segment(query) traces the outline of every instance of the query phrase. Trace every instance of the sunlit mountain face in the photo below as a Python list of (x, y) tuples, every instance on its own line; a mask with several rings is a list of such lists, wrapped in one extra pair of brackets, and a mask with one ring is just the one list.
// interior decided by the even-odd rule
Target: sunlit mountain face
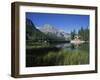
[(57, 36), (58, 37), (65, 39), (70, 39), (70, 34), (66, 32), (63, 31), (65, 30), (62, 30), (55, 28), (56, 27), (49, 24), (45, 24), (40, 28), (39, 29), (40, 31), (46, 34), (53, 34)]

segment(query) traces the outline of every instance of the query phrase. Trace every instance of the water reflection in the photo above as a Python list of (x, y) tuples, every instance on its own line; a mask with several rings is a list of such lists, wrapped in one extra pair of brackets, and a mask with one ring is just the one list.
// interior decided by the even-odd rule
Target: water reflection
[(64, 48), (69, 49), (67, 48), (74, 49), (78, 48), (82, 45), (86, 43), (75, 44), (77, 43), (64, 43), (60, 44), (53, 44), (49, 46), (59, 48)]
[(69, 43), (65, 43), (61, 44), (53, 45), (56, 46), (58, 48), (68, 48), (72, 45)]

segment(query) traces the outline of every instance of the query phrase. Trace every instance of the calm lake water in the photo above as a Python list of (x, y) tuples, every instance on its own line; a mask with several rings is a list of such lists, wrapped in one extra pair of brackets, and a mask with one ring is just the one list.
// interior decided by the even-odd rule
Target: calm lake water
[(62, 44), (53, 44), (49, 46), (51, 47), (45, 48), (38, 48), (26, 49), (26, 67), (42, 66), (48, 66), (63, 65), (78, 65), (85, 64), (89, 64), (89, 45), (88, 43), (78, 44), (64, 43)]

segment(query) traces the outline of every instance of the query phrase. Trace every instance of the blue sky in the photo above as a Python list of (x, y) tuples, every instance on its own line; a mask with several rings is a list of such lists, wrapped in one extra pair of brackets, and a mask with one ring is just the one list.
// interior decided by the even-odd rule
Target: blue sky
[(32, 21), (35, 25), (36, 26), (41, 27), (45, 24), (49, 24), (55, 27), (56, 28), (63, 30), (64, 30), (64, 31), (69, 33), (75, 29), (77, 32), (81, 27), (85, 28), (89, 27), (89, 15), (83, 15), (69, 14), (58, 14), (44, 13), (38, 13), (30, 12), (26, 12), (26, 17), (31, 20), (32, 20)]

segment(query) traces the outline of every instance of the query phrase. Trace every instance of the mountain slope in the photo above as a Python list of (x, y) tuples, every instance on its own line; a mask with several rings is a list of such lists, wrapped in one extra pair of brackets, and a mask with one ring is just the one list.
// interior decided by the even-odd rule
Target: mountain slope
[(27, 18), (26, 21), (26, 40), (34, 40), (32, 41), (42, 40), (43, 38), (43, 40), (47, 39), (46, 35), (37, 29), (36, 28), (32, 21), (31, 20)]

